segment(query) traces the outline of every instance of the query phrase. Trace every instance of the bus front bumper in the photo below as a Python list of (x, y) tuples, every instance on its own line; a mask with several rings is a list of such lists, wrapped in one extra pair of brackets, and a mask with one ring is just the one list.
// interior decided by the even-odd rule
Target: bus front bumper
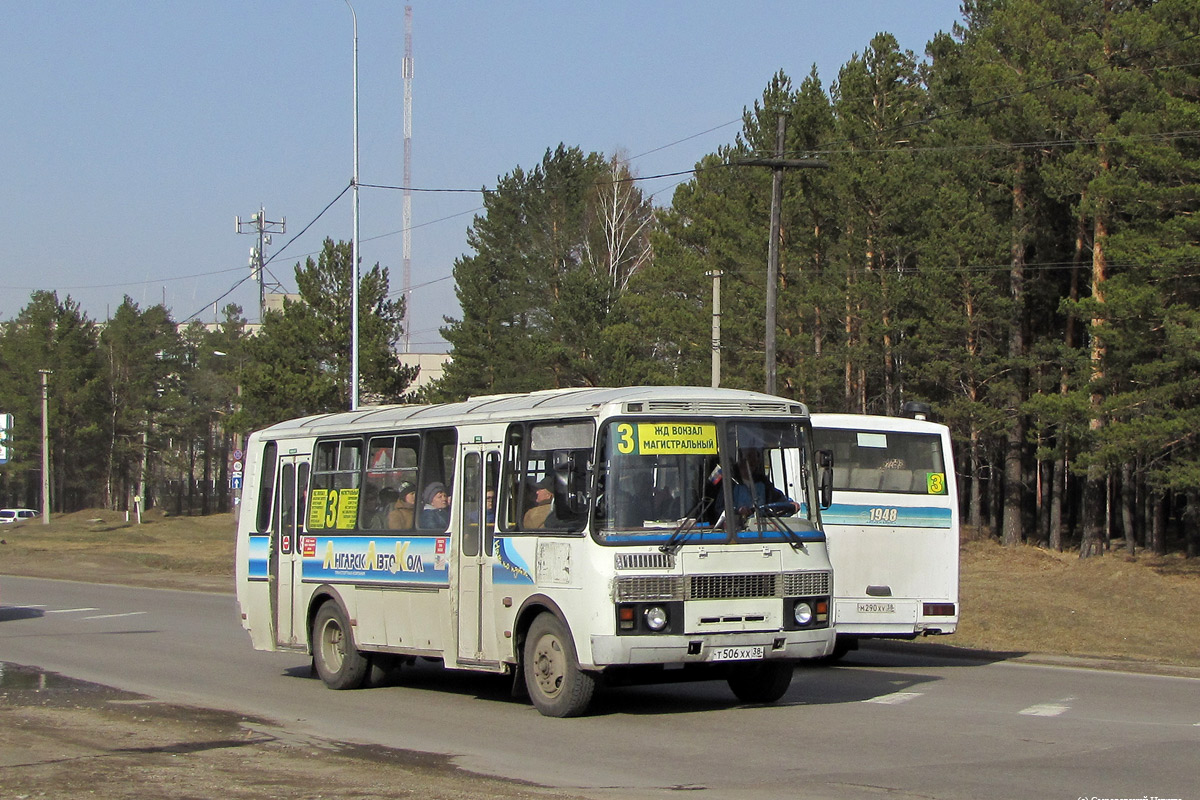
[(677, 664), (717, 662), (733, 655), (736, 649), (740, 655), (752, 654), (747, 659), (758, 658), (756, 648), (761, 648), (761, 659), (797, 660), (819, 658), (832, 653), (836, 634), (833, 628), (815, 630), (750, 633), (708, 634), (701, 636), (676, 635), (648, 636), (592, 635), (591, 640), (591, 666), (598, 668), (620, 665)]

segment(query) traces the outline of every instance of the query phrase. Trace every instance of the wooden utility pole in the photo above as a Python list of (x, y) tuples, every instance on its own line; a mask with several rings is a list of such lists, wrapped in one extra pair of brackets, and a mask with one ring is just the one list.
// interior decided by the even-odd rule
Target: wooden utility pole
[(713, 278), (712, 327), (711, 384), (712, 388), (719, 388), (721, 379), (721, 307), (720, 286), (723, 273), (720, 269), (706, 272), (706, 276)]
[(780, 254), (779, 247), (781, 228), (782, 178), (784, 169), (809, 168), (829, 168), (829, 163), (816, 159), (783, 159), (786, 124), (786, 115), (780, 114), (778, 118), (775, 154), (774, 158), (748, 158), (737, 160), (735, 164), (749, 166), (765, 166), (773, 169), (771, 216), (766, 293), (765, 369), (766, 377), (766, 394), (776, 394), (776, 311)]
[(41, 369), (42, 399), (42, 520), (44, 525), (50, 524), (50, 485), (49, 436), (48, 413), (48, 378), (52, 371), (47, 369)]

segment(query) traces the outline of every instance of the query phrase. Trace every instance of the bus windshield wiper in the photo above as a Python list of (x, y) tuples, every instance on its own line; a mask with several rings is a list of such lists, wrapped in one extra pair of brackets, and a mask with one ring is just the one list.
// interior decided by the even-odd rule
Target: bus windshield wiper
[[(679, 551), (695, 529), (699, 520), (714, 499), (702, 496), (674, 530), (666, 542), (659, 546), (660, 551), (669, 555), (673, 555)], [(723, 518), (723, 514), (714, 526), (719, 525)]]
[(805, 543), (798, 533), (790, 528), (781, 518), (787, 512), (794, 512), (794, 505), (791, 501), (760, 504), (753, 498), (753, 515), (757, 528), (757, 532), (761, 535), (767, 525), (772, 527), (786, 539), (793, 550), (798, 552), (805, 550)]

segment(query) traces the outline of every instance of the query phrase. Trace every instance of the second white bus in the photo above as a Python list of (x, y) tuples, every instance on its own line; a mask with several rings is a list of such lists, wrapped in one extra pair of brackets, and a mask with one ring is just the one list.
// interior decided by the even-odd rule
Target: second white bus
[[(949, 428), (925, 419), (848, 414), (813, 413), (815, 446), (833, 453), (834, 503), (821, 514), (836, 578), (835, 607), (838, 641), (834, 656), (842, 656), (864, 638), (906, 638), (955, 632), (958, 623), (959, 535), (959, 508)], [(908, 412), (923, 417), (922, 411)]]
[(833, 652), (832, 577), (817, 505), (832, 491), (832, 472), (815, 466), (808, 410), (800, 403), (758, 393), (690, 387), (635, 387), (620, 389), (579, 389), (477, 398), (456, 404), (376, 407), (282, 422), (250, 436), (237, 538), (237, 592), (243, 622), (256, 648), (311, 653), (318, 675), (333, 689), (369, 685), (373, 675), (421, 657), (460, 669), (512, 674), (515, 691), (526, 692), (541, 713), (555, 717), (583, 714), (598, 683), (658, 680), (675, 676), (725, 679), (738, 699), (772, 703), (787, 691), (796, 663)]

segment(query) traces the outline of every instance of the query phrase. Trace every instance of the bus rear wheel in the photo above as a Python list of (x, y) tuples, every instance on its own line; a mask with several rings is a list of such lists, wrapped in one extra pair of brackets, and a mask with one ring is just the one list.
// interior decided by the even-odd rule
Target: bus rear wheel
[(580, 669), (571, 637), (563, 623), (551, 613), (541, 613), (533, 622), (525, 639), (523, 655), (523, 669), (526, 687), (532, 702), (541, 714), (551, 717), (572, 717), (581, 715), (587, 710), (595, 689), (595, 677)]
[(325, 602), (318, 610), (313, 622), (312, 643), (314, 662), (318, 674), (329, 689), (360, 689), (365, 683), (370, 665), (367, 657), (356, 649), (352, 633), (344, 612), (336, 602), (331, 600)]
[(730, 688), (738, 699), (746, 703), (764, 704), (777, 702), (789, 689), (796, 665), (789, 661), (764, 661), (755, 663), (735, 665), (727, 681)]

